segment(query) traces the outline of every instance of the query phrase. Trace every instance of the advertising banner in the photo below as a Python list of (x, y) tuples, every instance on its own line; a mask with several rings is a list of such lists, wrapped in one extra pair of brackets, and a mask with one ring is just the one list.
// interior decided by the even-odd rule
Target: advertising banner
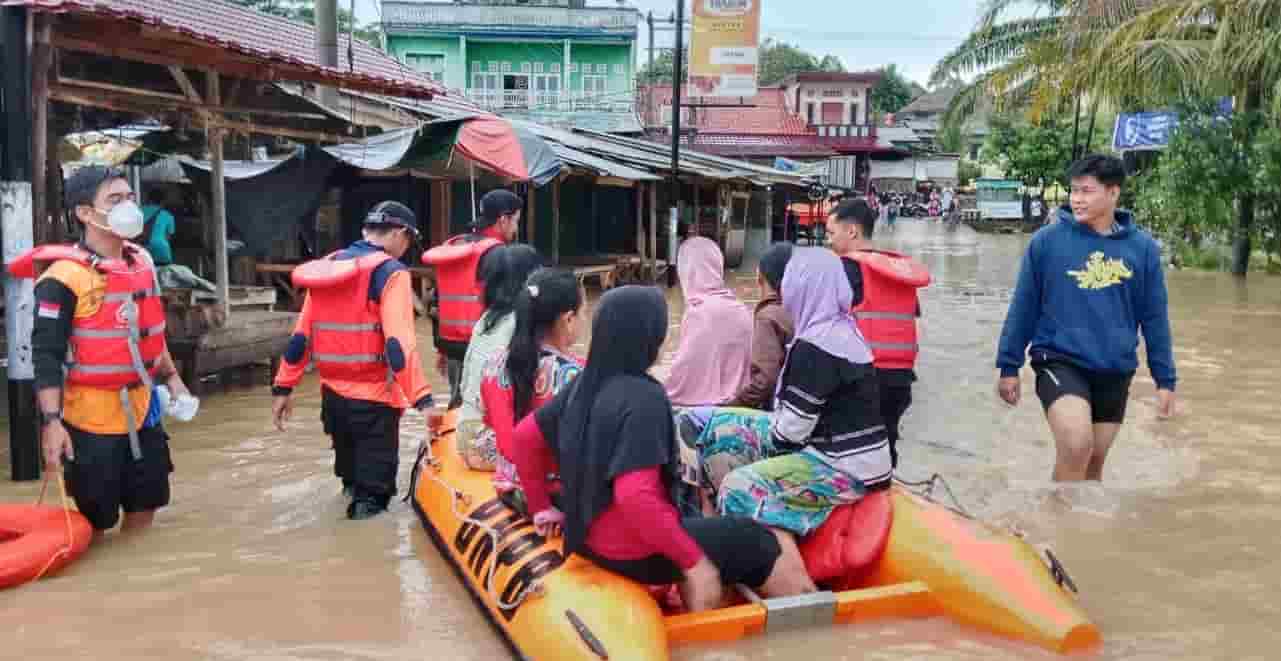
[(693, 19), (690, 52), (689, 81), (692, 96), (753, 97), (757, 92), (757, 75), (760, 29), (760, 0), (693, 0)]

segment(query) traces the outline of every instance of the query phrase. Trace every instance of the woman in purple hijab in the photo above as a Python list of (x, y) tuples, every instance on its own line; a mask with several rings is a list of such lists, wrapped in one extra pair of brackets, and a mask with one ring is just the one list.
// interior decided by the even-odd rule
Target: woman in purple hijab
[[(850, 312), (852, 291), (837, 255), (823, 248), (796, 248), (786, 269), (781, 292), (783, 306), (795, 324), (795, 339), (789, 347), (775, 397), (775, 410), (770, 414), (741, 409), (697, 409), (677, 417), (682, 444), (683, 478), (714, 493), (719, 514), (748, 516), (780, 532), (804, 536), (819, 527), (836, 507), (858, 501), (867, 491), (888, 488), (892, 477), (887, 433), (879, 412), (879, 397), (871, 353)], [(795, 550), (793, 535), (780, 535), (785, 555)]]

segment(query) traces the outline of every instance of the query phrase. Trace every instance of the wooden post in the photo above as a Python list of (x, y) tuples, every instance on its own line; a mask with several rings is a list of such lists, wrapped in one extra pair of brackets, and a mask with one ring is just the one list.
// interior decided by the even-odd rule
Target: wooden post
[(649, 271), (650, 279), (656, 283), (658, 278), (657, 261), (657, 226), (658, 220), (657, 205), (658, 201), (657, 194), (659, 185), (655, 182), (649, 186), (650, 208), (649, 240), (650, 248), (649, 252), (650, 258)]
[(35, 32), (31, 60), (31, 93), (32, 113), (31, 136), (32, 185), (32, 203), (34, 235), (37, 244), (48, 238), (50, 227), (48, 216), (48, 137), (49, 77), (52, 59), (51, 34), (51, 19), (46, 13), (33, 13)]
[(554, 265), (559, 265), (560, 261), (560, 227), (561, 205), (561, 178), (558, 176), (553, 182), (553, 217), (552, 240), (552, 260)]
[[(209, 125), (213, 123), (207, 118), (207, 141), (211, 156), (212, 216), (214, 234), (213, 238), (217, 296), (224, 314), (229, 317), (229, 275), (227, 249), (227, 229), (223, 149), (223, 129)], [(206, 74), (206, 101), (213, 106), (220, 106), (220, 74), (209, 70)]]
[(536, 247), (537, 213), (537, 190), (533, 182), (530, 182), (528, 196), (529, 216), (526, 222), (527, 230), (527, 240), (530, 245)]
[(691, 230), (688, 236), (701, 236), (701, 220), (700, 216), (701, 196), (701, 180), (695, 177), (693, 185), (693, 208)]
[(637, 251), (641, 261), (639, 271), (643, 272), (646, 251), (644, 225), (643, 221), (644, 215), (644, 184), (640, 182), (636, 182), (633, 187), (635, 202), (635, 221), (636, 227), (635, 231)]

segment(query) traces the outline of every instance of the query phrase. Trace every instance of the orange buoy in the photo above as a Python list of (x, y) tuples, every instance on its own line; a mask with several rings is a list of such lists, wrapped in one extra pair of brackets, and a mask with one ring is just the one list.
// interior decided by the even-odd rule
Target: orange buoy
[(80, 513), (69, 509), (37, 504), (0, 504), (0, 588), (13, 587), (59, 571), (87, 551), (94, 531), (87, 519)]

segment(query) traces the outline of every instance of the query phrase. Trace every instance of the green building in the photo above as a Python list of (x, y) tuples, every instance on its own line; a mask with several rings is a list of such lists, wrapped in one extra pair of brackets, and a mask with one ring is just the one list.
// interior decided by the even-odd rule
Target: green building
[(490, 111), (551, 125), (572, 126), (619, 132), (641, 131), (635, 112), (636, 42), (640, 12), (619, 2), (611, 6), (588, 6), (585, 0), (482, 0), (451, 2), (436, 1), (382, 0), (383, 27), (387, 51), (407, 66), (424, 73)]

